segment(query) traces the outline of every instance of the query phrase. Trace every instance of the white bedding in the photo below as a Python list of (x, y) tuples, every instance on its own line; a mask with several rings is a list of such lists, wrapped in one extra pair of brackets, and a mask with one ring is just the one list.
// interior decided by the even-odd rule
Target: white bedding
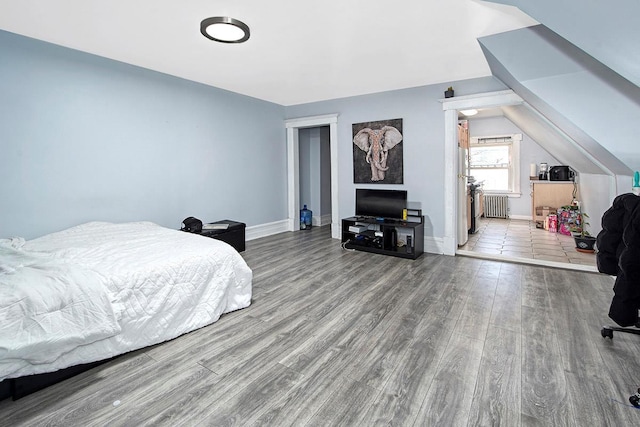
[(53, 371), (78, 364), (101, 360), (129, 351), (165, 341), (214, 322), (224, 313), (243, 308), (250, 304), (252, 272), (238, 253), (231, 246), (217, 240), (161, 227), (149, 222), (119, 224), (92, 222), (28, 241), (16, 239), (0, 241), (0, 379)]

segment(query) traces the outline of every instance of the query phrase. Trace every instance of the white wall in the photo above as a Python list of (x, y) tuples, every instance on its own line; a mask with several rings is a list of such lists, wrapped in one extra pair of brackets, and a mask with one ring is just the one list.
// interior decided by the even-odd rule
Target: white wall
[[(611, 206), (610, 193), (611, 178), (606, 175), (598, 175), (581, 173), (577, 179), (580, 193), (581, 203), (581, 210), (589, 215), (588, 223), (589, 221), (588, 231), (595, 236), (601, 231), (601, 218), (605, 211)], [(631, 184), (629, 181), (629, 188), (619, 194), (630, 192)]]

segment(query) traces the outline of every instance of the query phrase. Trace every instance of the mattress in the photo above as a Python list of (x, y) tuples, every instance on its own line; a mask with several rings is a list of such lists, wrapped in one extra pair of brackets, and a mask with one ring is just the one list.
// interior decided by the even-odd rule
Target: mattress
[(70, 366), (102, 360), (130, 351), (166, 341), (214, 322), (224, 313), (247, 307), (251, 304), (252, 273), (243, 258), (229, 245), (221, 241), (162, 227), (150, 222), (123, 223), (91, 222), (28, 241), (19, 238), (0, 240), (0, 380), (34, 374), (56, 371)]

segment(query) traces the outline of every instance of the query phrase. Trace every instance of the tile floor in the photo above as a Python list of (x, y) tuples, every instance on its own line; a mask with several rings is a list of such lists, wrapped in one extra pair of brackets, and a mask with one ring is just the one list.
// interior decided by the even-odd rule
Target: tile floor
[(477, 232), (469, 236), (469, 241), (458, 249), (480, 253), (558, 262), (569, 264), (578, 264), (596, 267), (596, 254), (587, 254), (578, 252), (575, 248), (574, 238), (558, 233), (552, 233), (543, 229), (537, 229), (534, 222), (525, 220), (502, 219), (494, 218), (481, 218), (477, 227)]

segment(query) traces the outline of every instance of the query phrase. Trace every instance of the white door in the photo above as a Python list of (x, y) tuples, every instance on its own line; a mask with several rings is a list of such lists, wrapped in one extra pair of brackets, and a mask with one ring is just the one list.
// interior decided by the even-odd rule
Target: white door
[(457, 221), (457, 243), (459, 247), (467, 243), (468, 237), (468, 220), (467, 201), (468, 197), (467, 192), (467, 182), (468, 160), (468, 150), (464, 148), (458, 148), (457, 193), (458, 216)]

